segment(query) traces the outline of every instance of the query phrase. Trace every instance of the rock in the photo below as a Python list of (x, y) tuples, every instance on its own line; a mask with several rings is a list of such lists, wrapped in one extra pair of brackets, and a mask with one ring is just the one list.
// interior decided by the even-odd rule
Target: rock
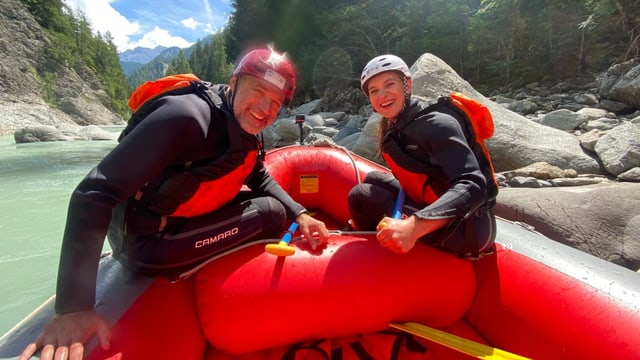
[(626, 183), (604, 182), (599, 184), (575, 187), (523, 188), (501, 188), (497, 199), (496, 214), (506, 219), (525, 222), (550, 238), (636, 271), (640, 268), (640, 209), (640, 183)]
[(631, 169), (619, 175), (618, 174), (618, 179), (624, 181), (636, 182), (640, 182), (640, 167), (635, 167)]
[(63, 134), (60, 130), (53, 126), (45, 125), (35, 125), (22, 128), (18, 130), (14, 133), (14, 139), (16, 143), (46, 142), (47, 141), (68, 141), (73, 139)]
[(633, 112), (635, 110), (634, 107), (629, 105), (622, 102), (611, 100), (601, 99), (598, 104), (599, 107), (606, 110), (614, 113), (620, 115), (628, 114)]
[(610, 130), (597, 141), (595, 148), (596, 153), (603, 163), (608, 172), (614, 175), (618, 175), (632, 168), (640, 166), (640, 124), (626, 123)]
[(582, 116), (575, 112), (565, 109), (560, 109), (548, 113), (543, 116), (542, 117), (539, 123), (543, 125), (552, 127), (557, 129), (564, 130), (572, 130), (578, 128), (580, 125), (588, 120), (588, 116)]
[[(123, 124), (122, 118), (103, 106), (110, 101), (105, 92), (100, 89), (99, 82), (93, 71), (87, 68), (81, 70), (82, 76), (47, 56), (45, 49), (50, 46), (48, 33), (34, 19), (19, 0), (4, 0), (0, 9), (0, 73), (0, 134), (11, 134), (23, 127), (35, 125), (47, 125), (54, 126), (60, 123), (73, 123), (83, 125)], [(41, 69), (47, 69), (46, 74)], [(47, 84), (45, 91), (43, 83)]]
[(509, 180), (515, 177), (532, 177), (537, 179), (546, 180), (557, 178), (570, 177), (577, 177), (577, 172), (572, 169), (562, 169), (544, 162), (537, 162), (528, 166), (513, 170), (501, 172), (502, 176)]
[(14, 132), (14, 140), (18, 143), (40, 142), (49, 141), (72, 141), (77, 140), (92, 141), (99, 140), (110, 141), (117, 140), (118, 134), (113, 132), (108, 131), (94, 125), (86, 126), (82, 126), (66, 124), (61, 124), (57, 126), (41, 125), (28, 126), (19, 129)]
[(599, 93), (601, 97), (615, 101), (619, 101), (632, 106), (636, 108), (640, 108), (640, 59), (635, 58), (623, 63), (614, 65), (604, 73), (597, 77), (600, 87)]
[(362, 130), (362, 132), (352, 149), (355, 153), (382, 164), (382, 160), (377, 147), (371, 147), (370, 144), (377, 143), (378, 125), (382, 118), (379, 114), (373, 113)]
[(79, 126), (78, 133), (83, 139), (93, 141), (108, 141), (117, 140), (118, 134), (113, 133), (105, 130), (95, 125), (86, 126), (80, 127)]
[(595, 146), (600, 137), (602, 137), (606, 132), (596, 129), (594, 129), (587, 132), (588, 133), (581, 134), (578, 138), (581, 145), (584, 149), (590, 152), (595, 152)]
[(550, 182), (553, 186), (582, 186), (596, 184), (606, 181), (605, 177), (574, 177), (572, 178), (559, 178), (551, 179)]
[(481, 102), (487, 106), (493, 114), (496, 130), (493, 138), (486, 141), (497, 172), (519, 168), (540, 161), (544, 161), (561, 168), (573, 168), (579, 173), (601, 174), (603, 171), (594, 157), (583, 150), (575, 136), (562, 131), (538, 124), (491, 101), (478, 92), (466, 81), (459, 77), (452, 68), (435, 56), (427, 53), (421, 56), (410, 69), (414, 77), (413, 84), (413, 94), (430, 98), (435, 98), (444, 93), (449, 93), (453, 91), (460, 91)]

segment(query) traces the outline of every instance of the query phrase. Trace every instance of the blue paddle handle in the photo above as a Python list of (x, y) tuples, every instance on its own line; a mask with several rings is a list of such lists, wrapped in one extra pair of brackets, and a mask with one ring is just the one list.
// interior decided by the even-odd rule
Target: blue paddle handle
[(289, 244), (291, 240), (293, 235), (297, 229), (298, 228), (298, 224), (297, 222), (293, 222), (283, 236), (281, 240), (281, 241), (287, 243), (285, 244)]
[(396, 219), (400, 219), (402, 215), (402, 209), (404, 205), (406, 195), (404, 189), (400, 188), (394, 207), (392, 218)]

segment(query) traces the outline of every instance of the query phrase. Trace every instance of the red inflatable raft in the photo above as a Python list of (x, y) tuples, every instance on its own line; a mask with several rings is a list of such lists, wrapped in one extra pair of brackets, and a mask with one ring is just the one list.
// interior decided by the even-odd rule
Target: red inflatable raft
[[(279, 241), (272, 239), (254, 243), (217, 258), (175, 282), (162, 278), (132, 277), (109, 255), (105, 255), (100, 266), (96, 310), (111, 321), (113, 334), (110, 350), (102, 350), (93, 339), (88, 345), (88, 359), (273, 359), (370, 358), (443, 359), (470, 358), (460, 351), (389, 328), (390, 323), (417, 322), (463, 338), (462, 343), (479, 343), (497, 351), (501, 349), (524, 357), (540, 359), (640, 359), (640, 275), (613, 264), (555, 242), (517, 223), (498, 220), (497, 253), (474, 263), (420, 244), (403, 256), (380, 247), (372, 233), (334, 231), (327, 247), (314, 251), (295, 239), (290, 243), (297, 249), (292, 256), (280, 257), (265, 253), (265, 243)], [(266, 163), (271, 173), (293, 197), (321, 218), (333, 229), (340, 229), (349, 218), (346, 202), (347, 192), (371, 170), (389, 170), (341, 148), (301, 146), (276, 149), (267, 154)], [(0, 339), (0, 359), (15, 358), (39, 332), (53, 314), (53, 303), (51, 299)]]

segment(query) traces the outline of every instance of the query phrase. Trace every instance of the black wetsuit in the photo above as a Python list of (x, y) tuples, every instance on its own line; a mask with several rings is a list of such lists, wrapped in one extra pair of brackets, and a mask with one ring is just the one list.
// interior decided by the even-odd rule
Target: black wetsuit
[[(476, 257), (481, 254), (492, 251), (495, 237), (495, 218), (493, 209), (498, 190), (493, 178), (489, 161), (484, 155), (480, 146), (476, 141), (471, 125), (456, 112), (445, 106), (429, 107), (426, 102), (414, 99), (408, 102), (383, 140), (382, 151), (403, 169), (409, 169), (413, 172), (427, 174), (428, 181), (425, 185), (430, 186), (439, 197), (431, 203), (407, 196), (403, 213), (413, 215), (420, 219), (450, 219), (449, 224), (443, 228), (419, 239), (421, 241), (467, 257)], [(360, 230), (374, 230), (383, 216), (390, 216), (399, 190), (399, 181), (389, 173), (373, 172), (349, 192), (350, 213), (355, 226)]]
[(224, 178), (243, 162), (245, 155), (258, 153), (259, 145), (257, 137), (244, 132), (231, 114), (226, 85), (217, 85), (211, 90), (218, 95), (214, 108), (198, 94), (166, 96), (154, 102), (148, 114), (80, 183), (71, 196), (61, 253), (57, 286), (56, 312), (63, 313), (94, 309), (97, 267), (107, 232), (115, 253), (134, 269), (160, 273), (184, 270), (223, 250), (257, 238), (278, 237), (287, 223), (304, 211), (275, 181), (265, 169), (261, 159), (257, 160), (249, 176), (243, 179), (231, 177), (228, 181), (244, 183), (249, 190), (241, 190), (234, 199), (214, 211), (193, 217), (171, 216), (175, 207), (193, 194), (199, 182), (217, 178)]

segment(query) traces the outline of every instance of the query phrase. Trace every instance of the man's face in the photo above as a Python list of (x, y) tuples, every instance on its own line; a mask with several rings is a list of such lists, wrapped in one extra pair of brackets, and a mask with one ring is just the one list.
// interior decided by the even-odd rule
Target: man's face
[(248, 133), (256, 135), (274, 122), (285, 99), (284, 92), (265, 80), (249, 75), (241, 75), (231, 79), (230, 86), (235, 95), (233, 106), (233, 110), (237, 120), (241, 128)]

